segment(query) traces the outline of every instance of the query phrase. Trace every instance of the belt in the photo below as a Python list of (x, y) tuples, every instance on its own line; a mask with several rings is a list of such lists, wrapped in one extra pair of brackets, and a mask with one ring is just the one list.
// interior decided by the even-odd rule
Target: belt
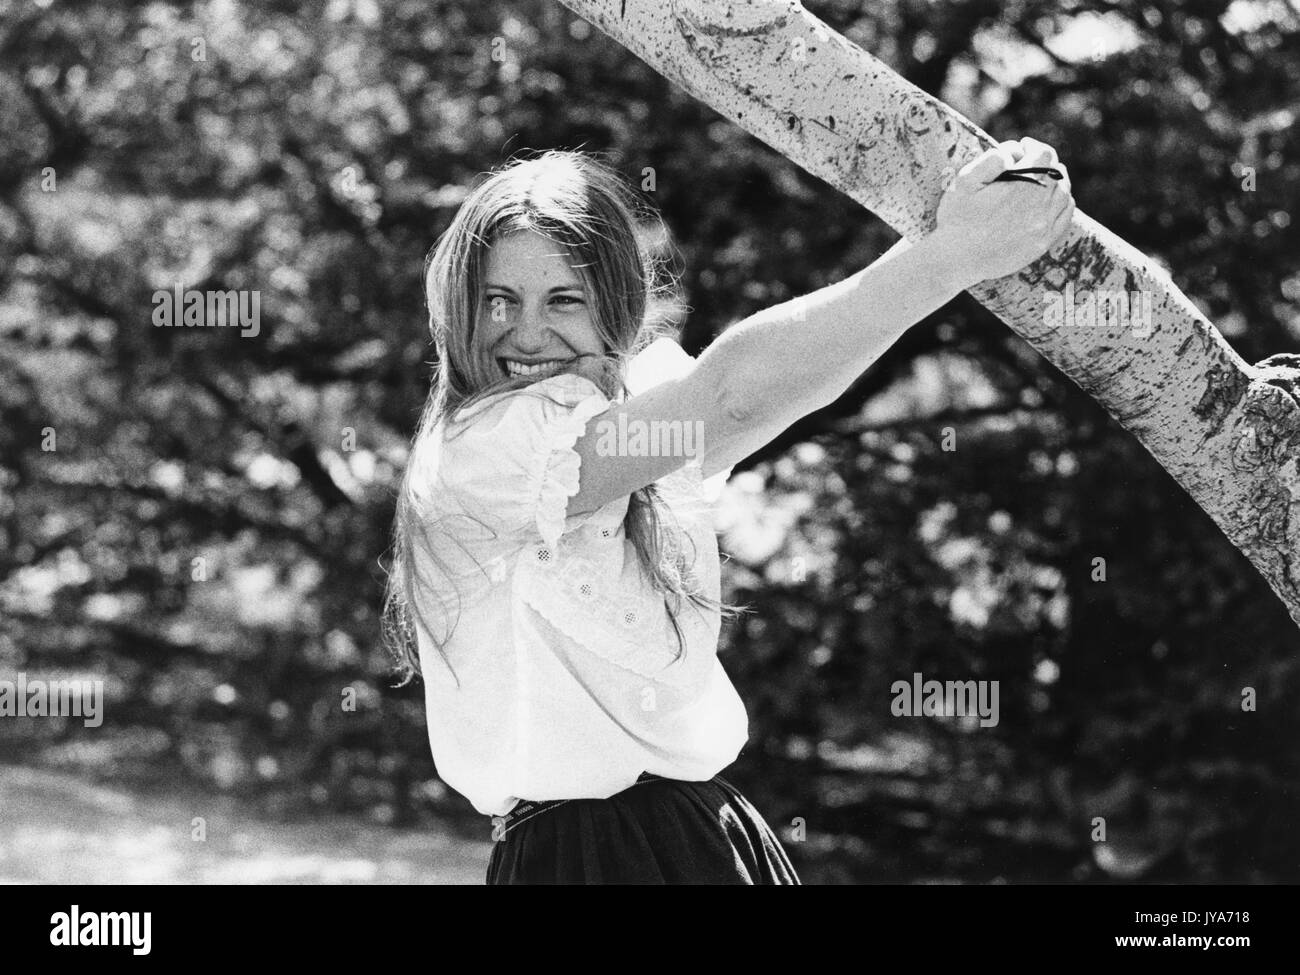
[[(503, 839), (508, 830), (541, 813), (573, 800), (569, 799), (557, 799), (555, 800), (520, 800), (505, 816), (495, 816), (491, 818), (493, 828), (491, 837), (494, 841)], [(643, 772), (634, 785), (657, 780), (665, 780), (665, 777)]]

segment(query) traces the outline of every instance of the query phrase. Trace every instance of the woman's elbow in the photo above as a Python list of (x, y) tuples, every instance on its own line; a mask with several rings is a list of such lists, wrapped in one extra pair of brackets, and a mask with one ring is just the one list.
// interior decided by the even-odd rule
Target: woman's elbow
[(720, 385), (716, 394), (714, 411), (722, 421), (733, 424), (746, 425), (756, 422), (759, 414), (758, 406), (752, 393), (736, 389), (729, 385)]

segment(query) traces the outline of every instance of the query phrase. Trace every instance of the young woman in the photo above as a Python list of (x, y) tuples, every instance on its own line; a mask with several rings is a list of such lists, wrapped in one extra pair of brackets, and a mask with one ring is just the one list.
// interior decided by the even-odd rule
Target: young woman
[(937, 229), (911, 246), (902, 241), (874, 264), (837, 284), (765, 311), (728, 328), (694, 361), (654, 321), (659, 276), (643, 239), (649, 214), (615, 174), (585, 154), (552, 151), (497, 172), (471, 192), (432, 253), (426, 280), (438, 374), (418, 429), (399, 496), (387, 610), (391, 636), (405, 670), (424, 679), (431, 748), (440, 776), (494, 822), (488, 883), (800, 883), (776, 835), (744, 796), (720, 775), (748, 740), (746, 710), (715, 654), (721, 619), (719, 558), (709, 506), (732, 466), (806, 414), (832, 403), (903, 331), (976, 282), (1011, 274), (1044, 253), (1067, 232), (1073, 211), (1068, 179), (997, 181), (1014, 166), (1063, 169), (1050, 146), (1025, 138), (982, 153), (959, 173), (940, 201)]

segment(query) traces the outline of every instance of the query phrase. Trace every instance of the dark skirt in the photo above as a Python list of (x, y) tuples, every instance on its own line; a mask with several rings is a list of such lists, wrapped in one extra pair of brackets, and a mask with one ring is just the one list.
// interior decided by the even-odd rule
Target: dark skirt
[(640, 782), (607, 799), (571, 799), (517, 823), (494, 846), (486, 877), (487, 884), (801, 884), (778, 838), (751, 803), (732, 784), (717, 776), (704, 783), (659, 778)]

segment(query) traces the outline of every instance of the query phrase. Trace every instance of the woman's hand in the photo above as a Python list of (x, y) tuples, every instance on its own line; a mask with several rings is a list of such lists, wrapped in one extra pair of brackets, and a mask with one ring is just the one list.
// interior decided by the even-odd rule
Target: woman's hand
[[(1067, 168), (1058, 162), (1054, 148), (1031, 138), (999, 143), (964, 166), (946, 190), (938, 205), (936, 234), (962, 278), (970, 284), (1013, 274), (1048, 251), (1067, 234), (1075, 210)], [(1038, 185), (1021, 180), (995, 181), (997, 176), (1010, 168), (1053, 167), (1063, 173), (1060, 181), (1037, 175)]]

